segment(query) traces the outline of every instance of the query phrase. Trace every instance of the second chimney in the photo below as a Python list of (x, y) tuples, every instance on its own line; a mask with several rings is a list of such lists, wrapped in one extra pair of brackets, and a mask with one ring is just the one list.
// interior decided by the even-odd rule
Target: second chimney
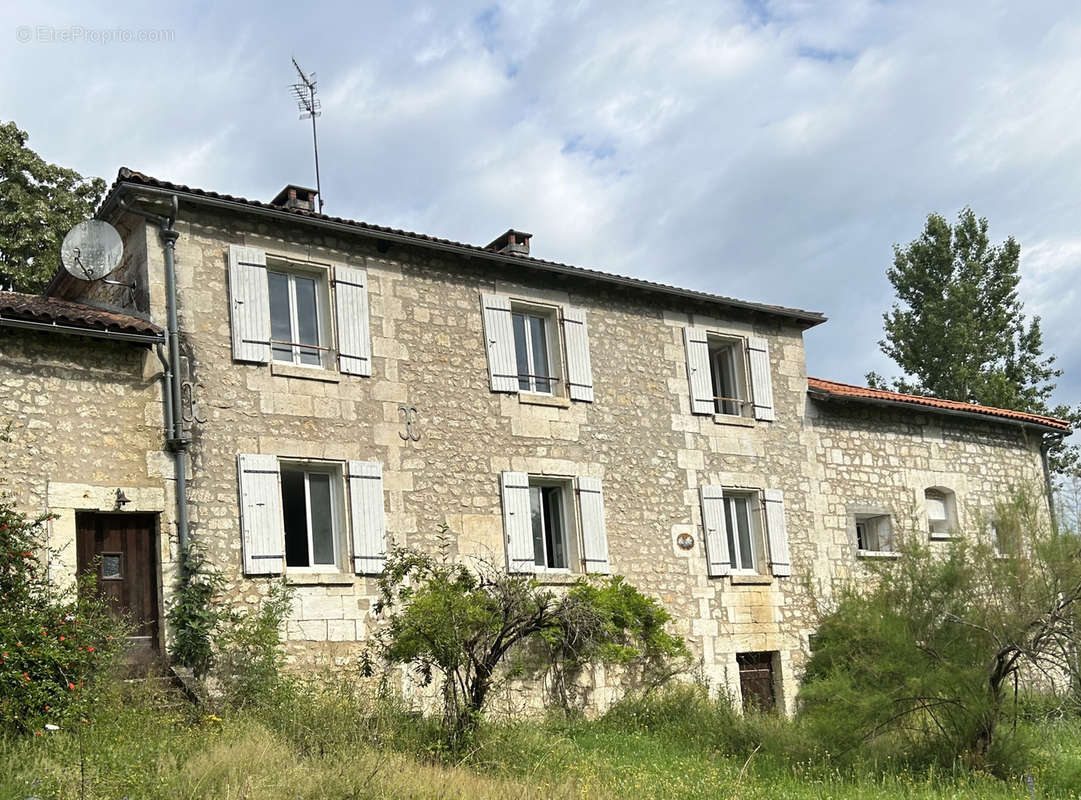
[(530, 252), (530, 241), (532, 234), (519, 231), (513, 229), (509, 229), (485, 247), (485, 249), (504, 254), (508, 254), (528, 256)]
[(271, 202), (271, 205), (286, 209), (296, 209), (308, 211), (318, 211), (317, 200), (317, 190), (295, 185), (286, 185)]

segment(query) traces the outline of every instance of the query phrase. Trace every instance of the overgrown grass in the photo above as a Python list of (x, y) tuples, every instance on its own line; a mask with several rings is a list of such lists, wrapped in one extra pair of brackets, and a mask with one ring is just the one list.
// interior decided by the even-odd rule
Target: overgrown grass
[[(166, 800), (316, 798), (705, 798), (776, 799), (835, 798), (1031, 798), (1022, 781), (1006, 782), (959, 766), (951, 770), (916, 770), (886, 762), (859, 762), (840, 767), (823, 758), (798, 726), (773, 717), (742, 717), (691, 689), (674, 690), (647, 700), (627, 701), (599, 720), (552, 720), (485, 724), (468, 754), (452, 756), (440, 748), (439, 723), (417, 715), (399, 701), (361, 696), (347, 687), (328, 688), (298, 687), (278, 705), (209, 716), (183, 703), (167, 709), (149, 692), (116, 688), (96, 716), (76, 729), (0, 741), (0, 800), (79, 798), (84, 784), (87, 798)], [(1081, 720), (1067, 719), (1023, 723), (1037, 744), (1032, 770), (1037, 798), (1081, 798)]]

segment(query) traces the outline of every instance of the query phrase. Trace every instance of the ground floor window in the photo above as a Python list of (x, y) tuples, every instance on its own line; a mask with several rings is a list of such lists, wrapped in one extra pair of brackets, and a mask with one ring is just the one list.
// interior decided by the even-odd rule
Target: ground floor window
[(281, 464), (281, 484), (285, 537), (286, 563), (288, 567), (337, 569), (340, 562), (340, 530), (338, 505), (341, 494), (341, 471), (331, 467)]
[(758, 509), (759, 504), (757, 494), (724, 491), (725, 522), (731, 568), (735, 571), (751, 573), (757, 572), (762, 548)]
[(889, 552), (893, 551), (892, 529), (890, 516), (882, 514), (856, 514), (855, 522), (858, 550), (868, 552)]
[(774, 667), (776, 652), (751, 652), (737, 654), (743, 710), (772, 711), (776, 706)]
[(569, 487), (561, 482), (539, 482), (531, 479), (529, 487), (531, 520), (533, 536), (535, 563), (538, 568), (553, 569), (569, 569), (570, 565), (567, 516), (567, 508), (571, 505), (566, 501)]

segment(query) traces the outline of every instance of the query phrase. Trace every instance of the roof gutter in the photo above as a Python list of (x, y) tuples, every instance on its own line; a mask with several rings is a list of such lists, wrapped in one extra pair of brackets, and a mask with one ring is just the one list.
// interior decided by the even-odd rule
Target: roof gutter
[(968, 419), (1000, 424), (1014, 425), (1024, 429), (1032, 429), (1047, 433), (1064, 435), (1069, 432), (1049, 425), (978, 413), (935, 407), (884, 399), (841, 396), (819, 389), (809, 388), (808, 393), (812, 398), (820, 401), (874, 405), (930, 414), (937, 414), (962, 417)]
[[(520, 257), (476, 249), (455, 244), (418, 238), (400, 233), (372, 230), (358, 225), (304, 216), (282, 210), (253, 206), (235, 201), (171, 189), (164, 189), (135, 182), (123, 181), (117, 189), (124, 187), (142, 193), (168, 198), (180, 195), (192, 203), (294, 223), (308, 223), (343, 233), (432, 249), (457, 255), (553, 273), (688, 299), (795, 320), (809, 328), (828, 321), (822, 314), (792, 310), (781, 310), (764, 304), (727, 300), (702, 292), (663, 286), (629, 277), (605, 274), (594, 274), (580, 268), (547, 262), (542, 264), (524, 260)], [(114, 191), (98, 211), (101, 218), (116, 202), (118, 191)]]
[(0, 316), (0, 326), (10, 327), (98, 338), (132, 342), (150, 346), (164, 342), (165, 338), (163, 334), (141, 334), (117, 331), (84, 328), (76, 326), (26, 320)]

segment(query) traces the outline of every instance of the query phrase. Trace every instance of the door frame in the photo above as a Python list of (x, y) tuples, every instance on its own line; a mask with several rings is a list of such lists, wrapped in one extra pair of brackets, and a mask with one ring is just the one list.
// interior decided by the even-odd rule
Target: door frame
[[(57, 587), (74, 587), (78, 575), (76, 512), (125, 513), (155, 513), (157, 519), (156, 530), (152, 532), (153, 543), (152, 548), (155, 561), (154, 588), (159, 619), (157, 648), (160, 653), (166, 653), (166, 628), (163, 611), (166, 607), (164, 592), (176, 569), (174, 550), (169, 538), (169, 531), (174, 527), (174, 515), (166, 501), (166, 492), (163, 486), (131, 486), (122, 484), (94, 485), (49, 481), (47, 493), (47, 509), (55, 517), (49, 521), (47, 546), (57, 554), (48, 564), (48, 579)], [(129, 500), (120, 510), (117, 506), (117, 491)]]

